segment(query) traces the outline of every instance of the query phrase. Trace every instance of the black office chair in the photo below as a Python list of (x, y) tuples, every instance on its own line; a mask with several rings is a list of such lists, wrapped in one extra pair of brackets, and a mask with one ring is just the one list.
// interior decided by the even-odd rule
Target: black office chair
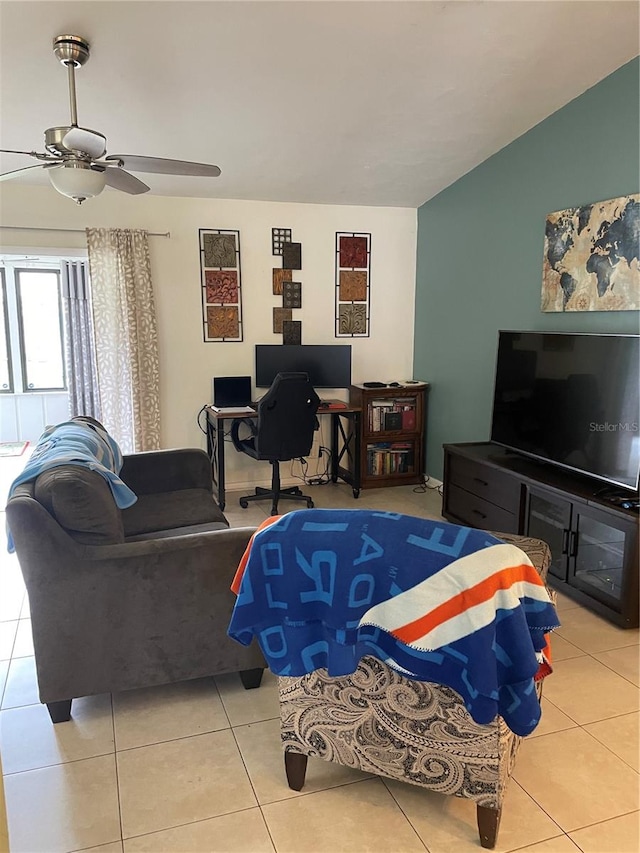
[[(231, 437), (236, 450), (257, 459), (269, 461), (272, 466), (272, 480), (271, 489), (256, 487), (255, 494), (241, 497), (239, 503), (245, 509), (251, 501), (272, 498), (271, 515), (277, 514), (279, 499), (305, 501), (309, 508), (313, 507), (313, 500), (302, 493), (298, 487), (281, 488), (279, 463), (308, 455), (313, 443), (314, 432), (317, 428), (316, 414), (320, 401), (306, 373), (278, 373), (267, 393), (259, 400), (257, 424), (255, 419), (238, 419), (232, 423)], [(244, 423), (252, 433), (246, 438), (239, 438), (239, 430)]]

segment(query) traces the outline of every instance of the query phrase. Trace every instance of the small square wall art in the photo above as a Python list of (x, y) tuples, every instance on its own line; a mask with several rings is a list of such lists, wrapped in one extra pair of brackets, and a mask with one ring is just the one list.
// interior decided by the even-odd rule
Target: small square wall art
[(283, 323), (283, 344), (288, 345), (300, 345), (302, 342), (301, 327), (302, 326), (301, 321), (285, 320)]
[(371, 234), (354, 232), (337, 232), (335, 250), (335, 337), (368, 337), (370, 333), (370, 275), (371, 253)]
[(283, 284), (283, 308), (301, 308), (301, 282), (285, 281)]
[(272, 268), (272, 291), (274, 295), (283, 295), (283, 283), (292, 280), (292, 271), (288, 269), (276, 268)]
[(290, 309), (275, 306), (273, 309), (273, 332), (276, 334), (283, 334), (283, 322), (292, 319), (292, 313)]
[(283, 262), (283, 268), (291, 270), (302, 270), (302, 245), (298, 242), (288, 242), (283, 245), (283, 250), (282, 254)]
[(292, 238), (292, 230), (288, 228), (272, 228), (272, 255), (283, 255), (283, 247), (285, 243), (291, 242)]
[(238, 230), (208, 229), (199, 229), (203, 330), (204, 342), (243, 341), (242, 325), (240, 250), (240, 238)]

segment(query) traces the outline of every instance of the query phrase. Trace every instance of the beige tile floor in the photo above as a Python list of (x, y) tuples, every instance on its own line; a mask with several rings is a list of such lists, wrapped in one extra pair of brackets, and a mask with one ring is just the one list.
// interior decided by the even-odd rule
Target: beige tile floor
[[(260, 690), (244, 691), (236, 675), (76, 700), (71, 721), (54, 727), (38, 700), (27, 601), (16, 558), (0, 551), (0, 697), (0, 739), (12, 853), (90, 850), (102, 853), (295, 853), (329, 851), (461, 853), (479, 849), (473, 803), (372, 777), (318, 760), (310, 760), (305, 789), (298, 794), (286, 786), (279, 740), (276, 679), (267, 672)], [(555, 671), (545, 684), (543, 721), (522, 747), (506, 797), (497, 851), (528, 853), (639, 853), (638, 829), (639, 631), (622, 631), (560, 595), (559, 612), (563, 624), (555, 638)], [(441, 508), (437, 491), (415, 492), (412, 487), (364, 491), (357, 504), (344, 484), (308, 488), (319, 506), (385, 508), (423, 516), (437, 516)], [(241, 510), (233, 493), (228, 497), (227, 514), (233, 526), (254, 523), (265, 518), (266, 503)]]

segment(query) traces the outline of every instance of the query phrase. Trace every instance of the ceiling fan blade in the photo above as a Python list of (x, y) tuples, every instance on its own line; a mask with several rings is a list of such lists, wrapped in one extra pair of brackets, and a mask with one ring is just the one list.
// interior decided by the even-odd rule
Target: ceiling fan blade
[(101, 134), (92, 130), (76, 126), (72, 126), (64, 136), (62, 140), (62, 144), (66, 149), (79, 151), (88, 154), (93, 160), (103, 156), (106, 150), (106, 138)]
[[(36, 151), (27, 151), (8, 149), (0, 149), (0, 153), (19, 154), (30, 156), (36, 156)], [(46, 156), (45, 154), (41, 156)]]
[(140, 194), (150, 191), (149, 187), (137, 178), (122, 169), (106, 168), (106, 183), (107, 185), (130, 194)]
[(44, 168), (39, 164), (35, 165), (26, 167), (1, 174), (0, 175), (0, 181), (8, 180), (18, 176), (19, 175), (34, 169)]
[(126, 168), (135, 171), (172, 175), (207, 177), (217, 177), (222, 173), (218, 166), (187, 161), (134, 155), (111, 155), (106, 160), (120, 160)]
[(59, 157), (34, 151), (26, 151), (10, 149), (0, 149), (0, 153), (25, 155), (33, 157), (44, 162), (55, 163), (61, 162)]

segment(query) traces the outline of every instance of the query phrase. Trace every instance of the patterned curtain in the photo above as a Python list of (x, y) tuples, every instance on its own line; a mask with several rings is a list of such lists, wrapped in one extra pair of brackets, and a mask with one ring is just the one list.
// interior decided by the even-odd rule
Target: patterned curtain
[(147, 232), (138, 230), (91, 228), (86, 229), (92, 290), (93, 317), (96, 336), (96, 355), (103, 423), (125, 452), (153, 450), (160, 448), (159, 367), (156, 316), (150, 266)]
[(101, 409), (98, 385), (90, 294), (88, 264), (84, 261), (62, 261), (62, 299), (66, 331), (65, 352), (69, 393), (69, 408), (70, 416), (87, 415), (101, 421)]

